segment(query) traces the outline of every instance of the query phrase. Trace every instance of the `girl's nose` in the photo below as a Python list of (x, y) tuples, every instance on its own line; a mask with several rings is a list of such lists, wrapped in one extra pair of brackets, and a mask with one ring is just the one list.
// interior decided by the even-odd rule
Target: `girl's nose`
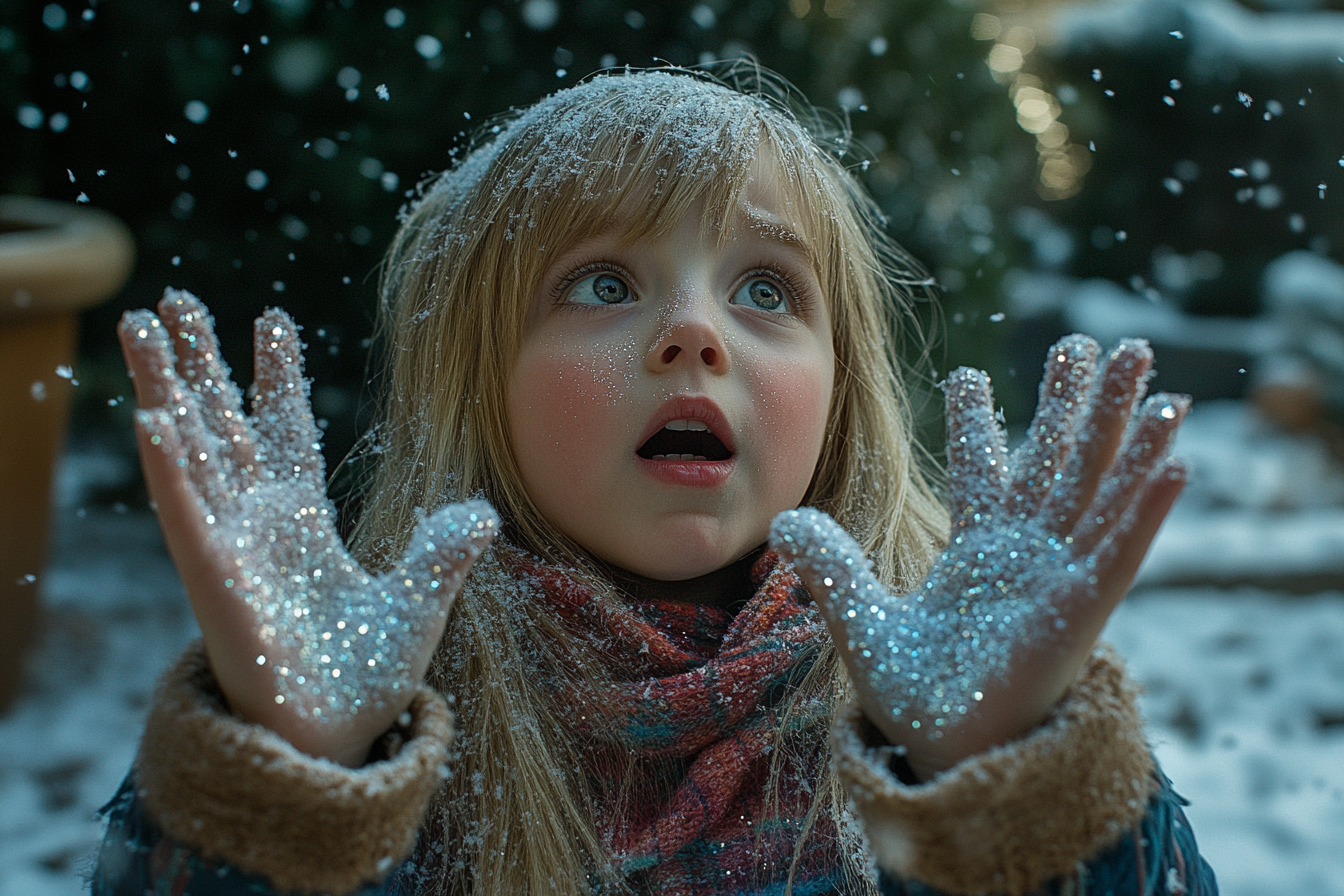
[(703, 365), (710, 373), (721, 374), (729, 372), (730, 361), (721, 320), (711, 302), (686, 296), (669, 302), (664, 313), (659, 315), (659, 330), (646, 357), (646, 366), (652, 373), (665, 372), (679, 365)]

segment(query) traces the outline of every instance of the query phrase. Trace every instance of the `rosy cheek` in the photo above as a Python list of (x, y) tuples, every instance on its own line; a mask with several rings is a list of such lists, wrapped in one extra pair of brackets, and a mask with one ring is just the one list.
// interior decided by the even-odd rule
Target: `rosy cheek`
[(757, 455), (765, 472), (782, 480), (802, 480), (802, 488), (810, 481), (821, 446), (830, 399), (831, 381), (829, 370), (816, 363), (801, 362), (790, 359), (760, 366), (753, 377), (762, 436), (766, 444), (758, 446)]
[(539, 447), (566, 452), (570, 458), (592, 440), (610, 440), (615, 413), (621, 408), (629, 380), (629, 359), (610, 349), (574, 349), (568, 346), (540, 347), (521, 362), (515, 374), (515, 383), (526, 414), (517, 424), (525, 428), (522, 440)]

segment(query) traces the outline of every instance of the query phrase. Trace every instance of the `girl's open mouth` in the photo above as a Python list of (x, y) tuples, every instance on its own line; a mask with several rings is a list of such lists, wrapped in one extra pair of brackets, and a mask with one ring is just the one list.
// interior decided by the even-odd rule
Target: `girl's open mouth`
[(650, 460), (693, 461), (720, 461), (729, 459), (733, 454), (703, 420), (681, 418), (669, 421), (643, 444), (636, 452), (639, 457)]

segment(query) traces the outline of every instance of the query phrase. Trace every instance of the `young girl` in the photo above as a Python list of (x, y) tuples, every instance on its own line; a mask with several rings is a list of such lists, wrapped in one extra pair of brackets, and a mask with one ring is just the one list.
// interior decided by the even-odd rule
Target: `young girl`
[(276, 309), (257, 321), (255, 405), (246, 416), (199, 302), (170, 290), (155, 315), (128, 313), (120, 331), (141, 406), (136, 423), (147, 482), (204, 636), (162, 683), (133, 772), (112, 806), (94, 893), (640, 893), (1215, 892), (1174, 795), (1152, 762), (1119, 660), (1093, 643), (1184, 481), (1167, 450), (1187, 403), (1165, 395), (1141, 400), (1152, 357), (1143, 343), (1124, 343), (1102, 361), (1093, 342), (1074, 336), (1050, 351), (1039, 413), (1022, 447), (1007, 453), (984, 374), (962, 369), (947, 378), (951, 525), (922, 467), (892, 346), (914, 276), (814, 115), (790, 112), (785, 91), (741, 93), (694, 71), (664, 70), (595, 77), (491, 126), (483, 142), (429, 188), (407, 217), (387, 260), (383, 315), (389, 363), (374, 475), (348, 551), (336, 532), (293, 321)]

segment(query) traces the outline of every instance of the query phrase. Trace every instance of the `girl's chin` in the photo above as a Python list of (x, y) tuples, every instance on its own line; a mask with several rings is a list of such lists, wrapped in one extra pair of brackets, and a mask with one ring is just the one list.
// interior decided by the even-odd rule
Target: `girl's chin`
[(664, 563), (661, 558), (644, 556), (646, 557), (628, 559), (626, 563), (614, 563), (620, 568), (637, 576), (663, 582), (679, 582), (691, 580), (710, 574), (730, 564), (731, 560), (720, 562), (712, 560), (701, 563), (687, 563), (684, 558), (668, 558)]
[(627, 571), (645, 578), (670, 583), (687, 581), (710, 575), (732, 565), (765, 540), (764, 534), (760, 539), (739, 545), (729, 544), (723, 540), (707, 544), (694, 537), (681, 538), (669, 537), (646, 540), (641, 546), (645, 549), (635, 553), (623, 550), (621, 558), (602, 558)]

